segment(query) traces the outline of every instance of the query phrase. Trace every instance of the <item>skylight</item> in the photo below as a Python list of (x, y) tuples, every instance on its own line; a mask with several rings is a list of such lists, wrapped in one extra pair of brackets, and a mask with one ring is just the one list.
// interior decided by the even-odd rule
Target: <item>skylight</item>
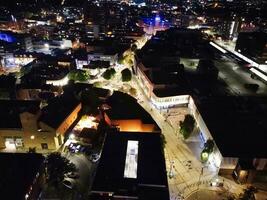
[(127, 148), (125, 164), (124, 174), (124, 178), (137, 178), (137, 169), (138, 151), (138, 141), (129, 140), (127, 144)]

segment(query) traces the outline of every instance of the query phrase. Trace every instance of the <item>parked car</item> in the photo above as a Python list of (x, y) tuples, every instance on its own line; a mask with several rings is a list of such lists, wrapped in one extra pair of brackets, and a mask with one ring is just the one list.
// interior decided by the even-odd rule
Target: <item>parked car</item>
[(70, 189), (71, 189), (75, 188), (76, 184), (76, 181), (74, 179), (70, 178), (65, 178), (62, 183), (64, 186)]
[(71, 143), (68, 147), (69, 151), (73, 153), (84, 152), (86, 152), (89, 148), (90, 150), (90, 146), (89, 145), (85, 145), (78, 143)]

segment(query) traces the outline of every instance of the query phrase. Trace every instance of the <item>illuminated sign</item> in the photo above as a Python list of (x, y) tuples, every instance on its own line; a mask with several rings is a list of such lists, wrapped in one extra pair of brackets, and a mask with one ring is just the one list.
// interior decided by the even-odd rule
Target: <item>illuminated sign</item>
[(5, 33), (0, 33), (0, 40), (4, 41), (9, 42), (11, 43), (16, 41), (16, 39), (10, 35)]

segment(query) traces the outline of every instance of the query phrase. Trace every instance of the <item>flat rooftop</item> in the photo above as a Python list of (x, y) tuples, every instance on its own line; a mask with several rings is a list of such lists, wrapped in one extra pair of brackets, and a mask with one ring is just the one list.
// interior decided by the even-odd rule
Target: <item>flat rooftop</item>
[(0, 100), (0, 129), (22, 129), (22, 126), (20, 117), (20, 113), (27, 112), (32, 113), (36, 113), (39, 109), (40, 101), (28, 100)]
[(266, 138), (267, 128), (267, 97), (249, 97), (221, 96), (216, 97), (210, 97), (199, 99), (196, 102), (199, 111), (223, 156), (228, 157), (251, 158), (267, 158)]
[(148, 133), (150, 134), (139, 133), (119, 132), (115, 130), (110, 130), (107, 134), (102, 153), (92, 188), (93, 193), (100, 191), (112, 192), (115, 195), (139, 197), (137, 199), (148, 199), (165, 200), (169, 199), (169, 196), (165, 160), (161, 145), (161, 138), (159, 133)]
[(119, 119), (141, 119), (143, 123), (151, 124), (155, 124), (156, 126), (156, 123), (150, 115), (138, 104), (136, 99), (127, 94), (120, 92), (117, 91), (113, 93), (113, 95), (108, 98), (106, 102), (106, 103), (112, 108), (106, 111), (106, 112), (109, 117), (114, 120)]
[(44, 158), (41, 154), (21, 153), (0, 153), (0, 158), (1, 162), (0, 169), (0, 177), (1, 175), (0, 184), (0, 188), (1, 196), (5, 199), (24, 200), (26, 195), (34, 181), (36, 175), (39, 171), (44, 160)]

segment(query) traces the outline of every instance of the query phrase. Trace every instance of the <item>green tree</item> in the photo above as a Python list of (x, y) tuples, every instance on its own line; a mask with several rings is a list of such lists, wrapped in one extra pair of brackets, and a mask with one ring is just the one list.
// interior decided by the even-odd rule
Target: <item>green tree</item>
[(131, 87), (129, 91), (129, 92), (132, 96), (136, 96), (137, 94), (137, 90), (135, 88)]
[(195, 126), (195, 120), (192, 115), (188, 114), (185, 117), (184, 121), (181, 121), (180, 124), (180, 134), (182, 134), (184, 138), (185, 139), (189, 138), (189, 137), (193, 131), (193, 130)]
[(209, 157), (212, 152), (213, 152), (214, 148), (215, 145), (213, 140), (212, 139), (208, 139), (205, 143), (204, 145), (204, 149), (202, 151), (200, 157), (201, 155), (201, 161), (203, 162), (207, 162)]
[(53, 187), (58, 188), (62, 182), (64, 178), (64, 174), (76, 171), (76, 168), (74, 164), (70, 162), (67, 158), (63, 157), (59, 152), (56, 152), (49, 154), (46, 159), (47, 178), (47, 184)]
[(131, 47), (131, 51), (134, 52), (137, 50), (137, 45), (135, 44), (134, 43)]
[(113, 68), (110, 69), (111, 76), (114, 76), (116, 73), (115, 69)]
[(90, 76), (86, 71), (78, 71), (78, 72), (76, 76), (77, 81), (79, 81), (83, 82), (88, 80)]
[(83, 70), (73, 70), (69, 72), (68, 77), (70, 80), (78, 81), (83, 82), (88, 80), (90, 76), (89, 73)]
[(125, 82), (131, 81), (132, 77), (132, 75), (131, 71), (127, 68), (125, 68), (125, 69), (121, 71), (122, 81)]
[(118, 62), (118, 64), (124, 64), (125, 57), (124, 56), (120, 56), (122, 57), (119, 57)]
[(104, 79), (109, 80), (114, 77), (114, 76), (116, 73), (115, 69), (113, 68), (109, 69), (107, 69), (102, 75)]
[(204, 145), (204, 149), (206, 149), (206, 150), (209, 154), (213, 152), (214, 148), (214, 144), (215, 145), (213, 140), (212, 139), (208, 139), (205, 143)]

